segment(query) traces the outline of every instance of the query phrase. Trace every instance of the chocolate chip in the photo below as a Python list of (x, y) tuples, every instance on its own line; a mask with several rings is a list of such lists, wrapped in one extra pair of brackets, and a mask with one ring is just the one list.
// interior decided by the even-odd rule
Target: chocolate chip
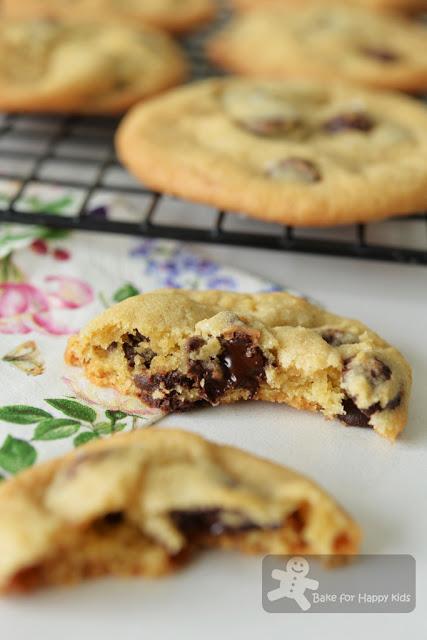
[(387, 48), (366, 46), (359, 48), (360, 53), (366, 56), (377, 60), (380, 62), (388, 64), (389, 63), (393, 63), (399, 61), (401, 56), (395, 52)]
[(382, 361), (379, 358), (375, 357), (369, 373), (370, 373), (370, 377), (374, 383), (374, 385), (377, 385), (387, 381), (391, 378), (392, 372), (390, 368)]
[[(122, 346), (124, 353), (130, 367), (134, 369), (135, 363), (135, 358), (139, 353), (138, 348), (140, 344), (146, 342), (150, 342), (150, 339), (142, 335), (137, 329), (133, 333), (129, 333), (125, 335)], [(157, 354), (149, 350), (153, 354), (151, 358), (148, 356), (147, 360), (151, 363), (152, 358)]]
[(246, 119), (246, 120), (237, 122), (238, 125), (256, 135), (266, 137), (276, 137), (287, 133), (302, 125), (300, 118), (269, 117), (271, 118)]
[(370, 417), (376, 413), (382, 411), (395, 409), (400, 405), (403, 397), (403, 393), (401, 390), (397, 396), (388, 402), (383, 408), (379, 402), (378, 402), (365, 409), (358, 408), (354, 400), (347, 395), (341, 404), (345, 413), (338, 416), (338, 419), (350, 426), (365, 427), (373, 427), (369, 423)]
[(222, 337), (219, 339), (222, 349), (219, 359), (224, 369), (225, 377), (227, 381), (228, 387), (238, 387), (250, 390), (250, 397), (254, 396), (259, 387), (260, 380), (265, 379), (265, 369), (266, 359), (261, 349), (254, 344), (250, 336), (244, 333), (237, 332), (230, 338), (226, 338)]
[(236, 526), (231, 526), (222, 519), (225, 514), (223, 510), (217, 508), (215, 509), (181, 510), (175, 510), (170, 512), (170, 516), (175, 526), (188, 538), (196, 538), (199, 536), (207, 534), (217, 536), (228, 533), (236, 533), (260, 528), (254, 523), (242, 518), (240, 523)]
[(369, 364), (361, 365), (357, 364), (353, 365), (354, 358), (345, 359), (343, 363), (343, 371), (344, 375), (354, 368), (357, 373), (362, 373), (373, 387), (378, 386), (391, 379), (392, 373), (391, 369), (381, 360), (375, 356), (369, 360)]
[(345, 344), (354, 344), (359, 342), (359, 337), (355, 334), (351, 332), (346, 332), (341, 330), (335, 329), (327, 329), (322, 332), (321, 337), (329, 344), (334, 347), (338, 347)]
[[(158, 373), (153, 375), (147, 374), (134, 375), (134, 381), (140, 391), (142, 401), (150, 406), (154, 407), (167, 412), (178, 410), (182, 411), (191, 408), (196, 402), (190, 402), (182, 396), (182, 389), (191, 389), (194, 383), (192, 379), (176, 370), (164, 374)], [(164, 397), (153, 398), (153, 394), (158, 390), (165, 391)]]
[(115, 526), (122, 523), (124, 520), (124, 516), (122, 512), (113, 512), (105, 515), (102, 519), (104, 523), (111, 526)]
[(206, 361), (191, 361), (189, 369), (190, 373), (195, 379), (200, 389), (201, 396), (212, 404), (216, 404), (222, 395), (228, 391), (236, 388), (249, 390), (249, 398), (253, 398), (259, 387), (260, 381), (265, 378), (265, 366), (266, 360), (260, 348), (254, 344), (250, 336), (241, 332), (236, 332), (230, 337), (220, 337), (221, 351), (216, 362)]
[(153, 350), (149, 348), (145, 348), (140, 351), (138, 351), (138, 355), (140, 356), (143, 363), (146, 368), (150, 368), (152, 360), (156, 357), (157, 354)]
[(370, 416), (365, 410), (361, 410), (357, 407), (355, 403), (350, 397), (346, 397), (342, 403), (344, 414), (339, 415), (338, 419), (343, 422), (350, 426), (359, 427), (367, 427), (372, 428), (372, 425), (369, 424), (369, 420)]
[(206, 344), (206, 341), (202, 338), (198, 336), (193, 336), (188, 339), (186, 346), (188, 352), (191, 352), (200, 350), (200, 348)]
[(203, 361), (199, 360), (193, 360), (189, 366), (189, 373), (193, 379), (203, 399), (213, 405), (217, 404), (222, 395), (225, 393), (227, 386), (227, 381), (220, 365), (218, 362)]
[(297, 509), (289, 515), (286, 519), (286, 524), (292, 528), (296, 533), (302, 533), (306, 524), (306, 520), (301, 509)]
[(118, 344), (116, 341), (114, 341), (107, 347), (107, 350), (108, 352), (112, 352), (117, 348)]
[(403, 398), (403, 391), (400, 391), (396, 396), (396, 397), (389, 401), (385, 407), (384, 410), (393, 410), (398, 407), (401, 403)]
[(313, 162), (299, 157), (290, 157), (279, 161), (269, 167), (267, 171), (268, 176), (288, 182), (300, 182), (308, 184), (317, 182), (321, 180), (321, 173)]
[(355, 130), (363, 132), (369, 132), (374, 128), (375, 124), (372, 118), (368, 115), (361, 112), (354, 112), (350, 113), (345, 113), (335, 116), (324, 123), (322, 128), (329, 133), (336, 133), (348, 130)]

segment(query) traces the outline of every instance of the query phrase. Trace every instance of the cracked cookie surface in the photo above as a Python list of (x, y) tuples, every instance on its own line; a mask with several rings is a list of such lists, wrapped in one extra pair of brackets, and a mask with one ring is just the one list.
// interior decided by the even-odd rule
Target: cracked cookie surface
[(212, 0), (50, 0), (3, 0), (2, 7), (4, 15), (19, 18), (58, 18), (76, 21), (84, 21), (93, 19), (97, 21), (114, 22), (121, 21), (134, 25), (140, 23), (146, 24), (173, 32), (181, 32), (189, 30), (204, 23), (212, 18), (215, 12), (215, 4)]
[(124, 110), (143, 99), (182, 82), (186, 74), (186, 61), (180, 49), (170, 37), (149, 27), (134, 28), (111, 25), (75, 25), (46, 20), (32, 21), (3, 20), (0, 27), (0, 109), (14, 111), (61, 111), (85, 113), (116, 113)]
[[(356, 6), (344, 6), (338, 3), (324, 4), (311, 0), (306, 0), (284, 7), (276, 4), (244, 13), (233, 20), (208, 43), (208, 53), (215, 62), (236, 73), (251, 76), (274, 78), (308, 76), (325, 82), (346, 81), (380, 89), (396, 89), (413, 92), (424, 92), (427, 87), (427, 32), (425, 28), (401, 17), (372, 11)], [(261, 44), (268, 42), (268, 47)]]
[(94, 320), (78, 335), (71, 338), (66, 351), (66, 363), (82, 368), (82, 372), (93, 384), (113, 388), (122, 394), (139, 398), (143, 404), (166, 412), (189, 409), (199, 405), (214, 405), (254, 399), (285, 403), (296, 408), (322, 412), (329, 419), (335, 418), (350, 426), (370, 427), (389, 439), (394, 439), (405, 426), (411, 383), (410, 367), (400, 353), (361, 323), (334, 315), (288, 293), (243, 294), (214, 291), (192, 291), (161, 290), (131, 298), (107, 310)]
[(340, 85), (326, 86), (320, 82), (297, 80), (277, 81), (226, 78), (206, 80), (178, 89), (134, 109), (125, 118), (117, 134), (117, 149), (122, 161), (132, 173), (153, 189), (227, 210), (241, 212), (263, 220), (298, 225), (323, 226), (380, 219), (395, 214), (408, 214), (427, 208), (427, 113), (425, 107), (413, 99)]
[(25, 592), (39, 587), (66, 584), (104, 575), (138, 575), (159, 576), (177, 569), (188, 561), (193, 553), (202, 547), (235, 549), (248, 553), (311, 553), (337, 556), (357, 553), (360, 541), (360, 530), (353, 520), (316, 484), (295, 472), (231, 447), (213, 444), (196, 435), (176, 430), (152, 428), (116, 436), (85, 446), (66, 456), (31, 469), (0, 486), (0, 508), (2, 515), (0, 525), (0, 592)]

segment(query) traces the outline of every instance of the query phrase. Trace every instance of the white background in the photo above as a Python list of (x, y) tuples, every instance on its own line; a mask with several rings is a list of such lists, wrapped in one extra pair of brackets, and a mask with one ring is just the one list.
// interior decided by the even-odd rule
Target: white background
[(427, 565), (426, 455), (427, 339), (426, 268), (361, 261), (229, 248), (203, 247), (202, 251), (226, 263), (252, 271), (310, 295), (335, 312), (362, 320), (403, 352), (414, 367), (414, 386), (409, 425), (400, 440), (394, 446), (369, 430), (344, 428), (337, 423), (329, 423), (317, 415), (302, 413), (285, 407), (253, 403), (199, 411), (169, 418), (163, 426), (184, 426), (218, 441), (238, 445), (306, 473), (334, 495), (361, 522), (365, 535), (363, 551), (367, 553), (411, 553), (417, 561), (417, 609), (411, 614), (308, 615), (302, 614), (274, 615), (263, 612), (261, 605), (261, 559), (214, 551), (196, 559), (190, 567), (171, 577), (156, 581), (142, 580), (126, 581), (106, 580), (74, 588), (46, 592), (29, 598), (3, 600), (0, 604), (0, 637), (15, 640), (34, 638), (70, 640), (80, 637), (105, 639), (152, 638), (181, 640), (225, 638), (310, 639), (314, 638), (371, 640), (386, 636), (390, 640), (406, 637), (419, 640), (427, 635), (426, 599)]

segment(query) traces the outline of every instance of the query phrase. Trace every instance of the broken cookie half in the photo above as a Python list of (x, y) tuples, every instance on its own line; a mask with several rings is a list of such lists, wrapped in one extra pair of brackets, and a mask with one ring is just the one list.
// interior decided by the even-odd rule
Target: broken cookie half
[(189, 560), (193, 552), (203, 547), (216, 547), (239, 550), (249, 553), (298, 553), (333, 555), (338, 560), (359, 550), (360, 534), (358, 526), (323, 490), (309, 480), (292, 471), (234, 448), (213, 444), (196, 435), (181, 431), (153, 428), (119, 435), (83, 447), (66, 456), (33, 468), (0, 486), (0, 591), (7, 593), (30, 591), (39, 587), (71, 583), (104, 575), (139, 575), (158, 576), (177, 569)]
[(332, 314), (304, 300), (282, 292), (261, 294), (244, 294), (215, 291), (161, 290), (131, 298), (107, 310), (94, 320), (77, 336), (71, 337), (66, 353), (66, 363), (82, 368), (85, 376), (95, 385), (113, 388), (120, 394), (137, 398), (145, 405), (168, 412), (205, 404), (214, 405), (252, 399), (285, 403), (296, 408), (322, 412), (329, 419), (336, 418), (346, 425), (372, 428), (389, 439), (394, 439), (405, 426), (411, 382), (411, 369), (400, 353), (361, 323)]

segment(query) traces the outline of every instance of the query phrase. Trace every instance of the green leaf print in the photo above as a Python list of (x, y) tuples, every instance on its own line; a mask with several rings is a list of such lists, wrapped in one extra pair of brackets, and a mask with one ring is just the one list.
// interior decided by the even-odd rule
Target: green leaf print
[(31, 211), (35, 213), (38, 212), (44, 212), (52, 214), (61, 214), (68, 206), (73, 204), (73, 197), (67, 195), (48, 202), (36, 196), (30, 196), (25, 199), (25, 204), (30, 207)]
[(99, 437), (96, 433), (92, 432), (83, 432), (75, 437), (73, 441), (74, 446), (77, 447), (81, 446), (91, 441), (91, 440), (98, 439)]
[(60, 411), (64, 414), (72, 418), (86, 422), (93, 423), (96, 419), (97, 415), (95, 410), (80, 403), (74, 400), (66, 399), (46, 399), (46, 402), (51, 406)]
[(93, 426), (94, 432), (100, 435), (107, 435), (111, 434), (113, 430), (113, 426), (112, 423), (108, 422), (101, 422), (94, 425)]
[(17, 473), (31, 466), (35, 463), (37, 456), (35, 448), (29, 443), (23, 440), (18, 439), (8, 435), (0, 449), (0, 467), (12, 474)]
[(109, 419), (111, 423), (115, 424), (116, 422), (117, 421), (123, 419), (127, 417), (127, 414), (121, 411), (106, 410), (105, 412), (105, 416)]
[(11, 423), (24, 425), (33, 424), (47, 418), (52, 418), (51, 414), (41, 409), (26, 405), (7, 405), (9, 406), (0, 407), (0, 420), (2, 420)]
[(116, 302), (120, 302), (126, 299), (134, 296), (139, 294), (140, 292), (134, 285), (130, 283), (126, 283), (116, 291), (113, 295), (112, 299)]
[(54, 418), (45, 420), (39, 423), (34, 432), (33, 440), (38, 441), (56, 440), (69, 437), (77, 433), (81, 427), (81, 423), (75, 420), (69, 419), (56, 419)]

